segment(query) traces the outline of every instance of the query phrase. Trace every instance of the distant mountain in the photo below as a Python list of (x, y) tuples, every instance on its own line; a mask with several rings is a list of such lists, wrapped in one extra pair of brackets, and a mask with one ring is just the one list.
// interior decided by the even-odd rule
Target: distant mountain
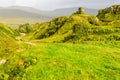
[[(5, 8), (1, 7), (0, 8), (0, 18), (3, 20), (0, 20), (1, 23), (1, 21), (4, 22), (2, 21), (7, 22), (10, 22), (10, 20), (13, 22), (15, 22), (15, 20), (20, 18), (21, 19), (20, 21), (24, 20), (26, 23), (27, 21), (31, 23), (28, 19), (35, 20), (34, 22), (37, 21), (35, 22), (40, 21), (47, 21), (53, 18), (61, 16), (68, 16), (72, 14), (73, 12), (77, 11), (78, 7), (70, 8), (66, 8), (58, 9), (51, 11), (43, 11), (30, 7), (16, 6), (12, 6), (10, 7), (3, 7)], [(90, 9), (86, 8), (85, 11), (86, 9), (86, 13), (96, 15), (98, 10), (94, 9)], [(5, 21), (4, 20), (5, 17)], [(14, 21), (13, 19), (14, 17)]]
[[(5, 17), (5, 18), (22, 18), (23, 17), (23, 18), (33, 18), (34, 19), (34, 18), (48, 19), (49, 17), (41, 14), (39, 14), (35, 12), (33, 10), (35, 9), (31, 9), (31, 11), (29, 9), (26, 10), (25, 9), (23, 10), (23, 8), (17, 8), (17, 7), (16, 8), (8, 7), (8, 8), (0, 8), (0, 17)], [(33, 11), (33, 12), (32, 12)]]
[[(10, 16), (11, 17), (15, 17), (13, 16), (18, 17), (22, 17), (20, 16), (25, 17), (26, 17), (26, 16), (34, 18), (34, 17), (37, 18), (42, 18), (40, 17), (44, 18), (48, 18), (60, 16), (65, 16), (70, 15), (74, 12), (77, 11), (78, 7), (68, 8), (64, 8), (58, 9), (51, 11), (43, 11), (30, 7), (16, 6), (12, 6), (10, 7), (2, 8), (1, 6), (0, 11), (0, 16), (4, 17), (5, 14), (6, 17)], [(96, 15), (98, 11), (97, 9), (91, 9), (85, 8), (85, 10), (87, 14), (91, 14)]]
[(47, 21), (51, 19), (51, 17), (44, 15), (40, 14), (40, 11), (36, 9), (29, 7), (25, 7), (13, 6), (11, 7), (6, 7), (4, 8), (0, 7), (0, 22), (10, 25), (14, 24), (17, 25), (15, 24), (19, 25), (17, 24), (31, 23), (32, 24), (33, 23)]

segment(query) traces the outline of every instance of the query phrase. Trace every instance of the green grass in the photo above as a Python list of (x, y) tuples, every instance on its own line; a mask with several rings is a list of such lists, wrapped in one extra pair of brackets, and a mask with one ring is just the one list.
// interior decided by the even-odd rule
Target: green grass
[(6, 58), (9, 60), (4, 65), (0, 65), (0, 72), (1, 70), (0, 78), (4, 80), (4, 79), (13, 80), (120, 80), (120, 42), (86, 42), (84, 43), (79, 44), (63, 43), (36, 43), (36, 46), (25, 45), (25, 47), (26, 49), (22, 51), (14, 53)]

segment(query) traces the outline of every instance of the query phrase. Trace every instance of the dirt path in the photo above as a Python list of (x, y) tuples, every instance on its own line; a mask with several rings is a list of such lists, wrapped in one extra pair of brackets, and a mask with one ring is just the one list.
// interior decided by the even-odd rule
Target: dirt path
[(34, 46), (37, 45), (35, 43), (31, 42), (27, 41), (29, 42), (25, 42), (26, 44)]
[(23, 41), (22, 37), (23, 37), (27, 34), (23, 33), (20, 33), (20, 36), (16, 37), (16, 40), (21, 41), (22, 41), (26, 44), (30, 45), (35, 46), (36, 44), (30, 41), (25, 41), (27, 42)]

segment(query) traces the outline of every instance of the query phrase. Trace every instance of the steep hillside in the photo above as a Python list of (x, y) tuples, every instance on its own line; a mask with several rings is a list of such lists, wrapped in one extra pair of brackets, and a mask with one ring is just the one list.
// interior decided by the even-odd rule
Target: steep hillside
[[(97, 17), (90, 15), (84, 14), (84, 9), (80, 8), (79, 9), (76, 13), (74, 13), (70, 16), (59, 17), (51, 20), (50, 22), (46, 22), (39, 25), (35, 24), (37, 25), (37, 28), (26, 36), (27, 38), (32, 39), (36, 39), (42, 42), (73, 42), (77, 43), (83, 41), (109, 41), (113, 40), (118, 41), (120, 40), (120, 26), (118, 25), (116, 25), (116, 23), (118, 24), (119, 22), (119, 18), (118, 21), (114, 21), (110, 23), (105, 24), (98, 19)], [(33, 28), (34, 30), (34, 27)]]
[(15, 39), (15, 35), (16, 35), (18, 34), (7, 26), (3, 24), (0, 23), (0, 59), (4, 54), (4, 56), (8, 54), (8, 53), (12, 53), (14, 51), (19, 48), (19, 46)]

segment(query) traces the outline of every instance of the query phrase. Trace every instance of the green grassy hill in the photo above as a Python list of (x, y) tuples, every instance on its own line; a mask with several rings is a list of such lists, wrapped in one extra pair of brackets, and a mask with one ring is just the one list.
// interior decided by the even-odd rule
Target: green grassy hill
[[(111, 22), (101, 21), (101, 19), (105, 19), (100, 16), (101, 15), (104, 13), (99, 13), (97, 17), (95, 16), (84, 14), (79, 13), (79, 9), (78, 12), (74, 13), (70, 16), (65, 16), (52, 19), (50, 22), (46, 22), (41, 24), (34, 24), (36, 25), (34, 29), (34, 26), (32, 27), (34, 31), (33, 31), (26, 36), (26, 38), (37, 40), (39, 40), (41, 42), (73, 42), (77, 43), (83, 41), (119, 41), (120, 39), (120, 18), (118, 16), (120, 15), (119, 12), (119, 5), (117, 10), (115, 7), (116, 13), (117, 14), (114, 14), (110, 13), (115, 16), (117, 17), (110, 18), (113, 20)], [(109, 16), (113, 17), (111, 15)], [(37, 25), (37, 29), (36, 27)]]

